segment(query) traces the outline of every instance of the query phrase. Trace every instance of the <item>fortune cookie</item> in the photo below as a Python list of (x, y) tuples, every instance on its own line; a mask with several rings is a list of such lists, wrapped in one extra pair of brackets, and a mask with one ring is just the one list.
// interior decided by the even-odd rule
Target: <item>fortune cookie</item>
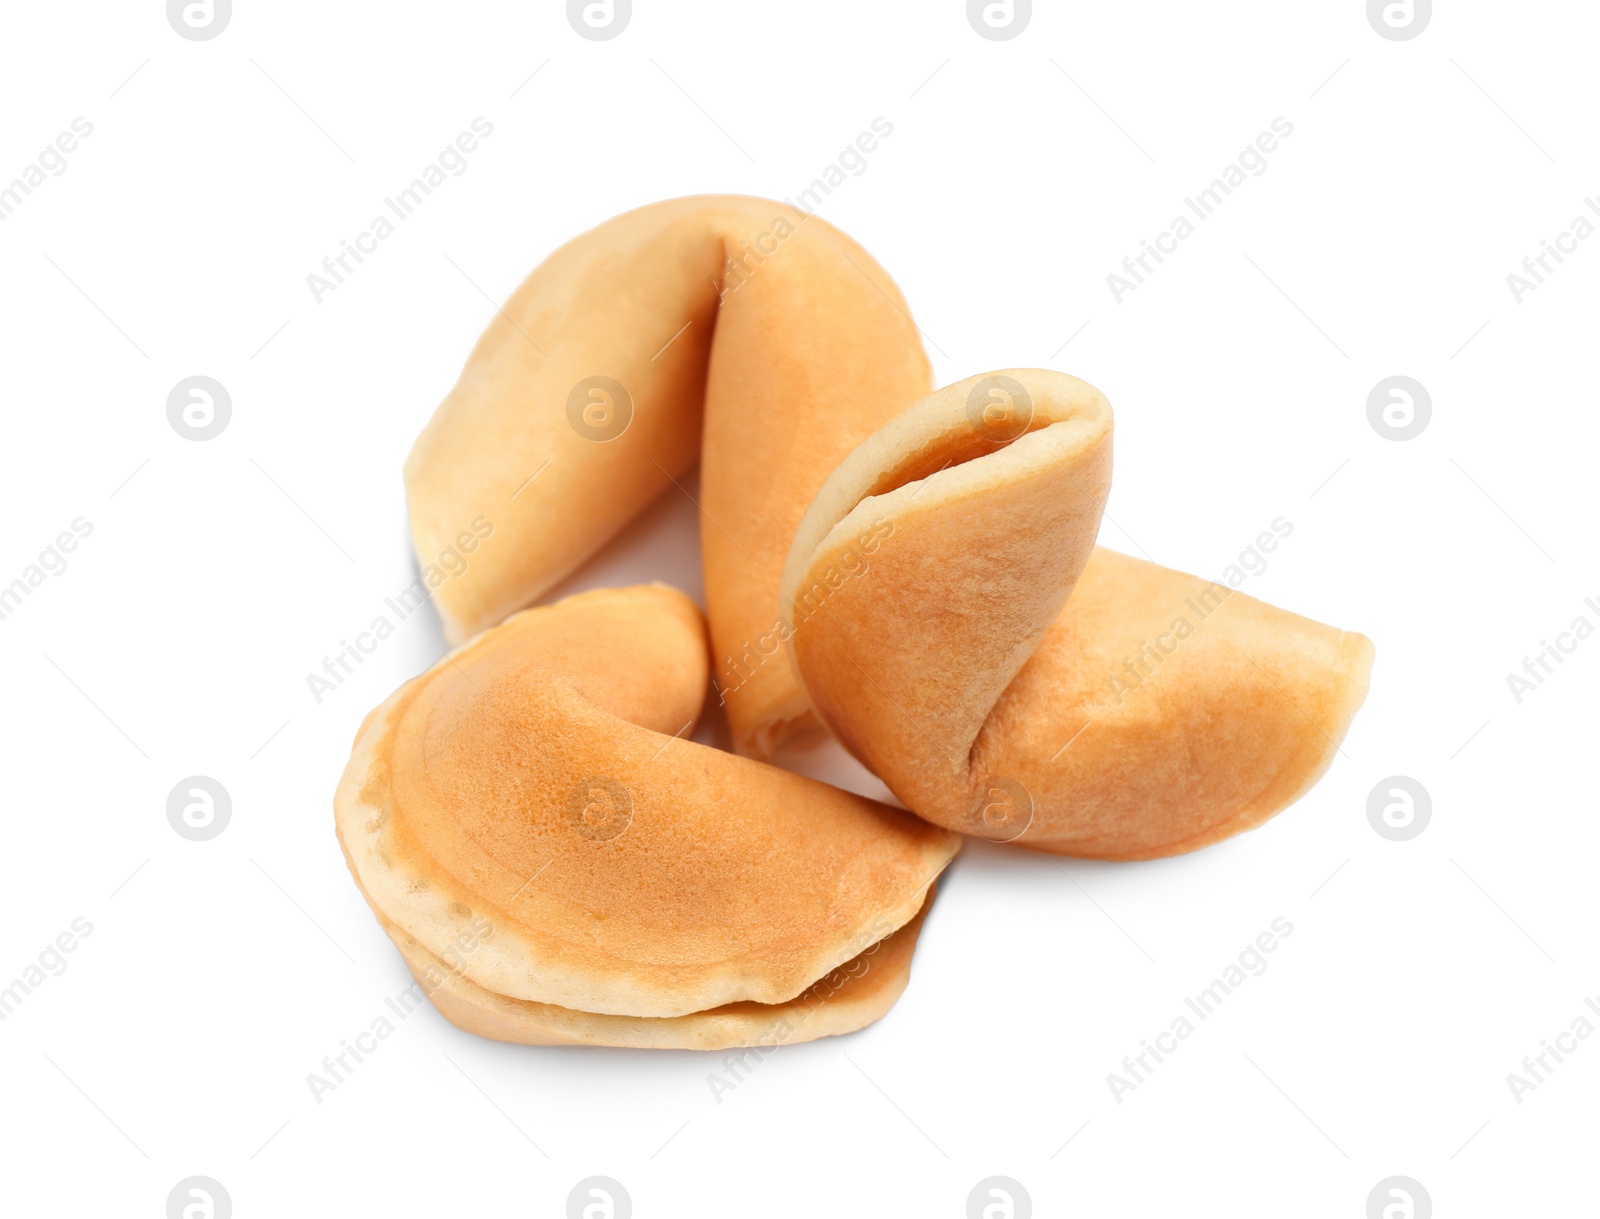
[(1110, 479), (1112, 422), (1109, 404), (1093, 387), (1063, 374), (1030, 368), (971, 378), (926, 396), (862, 443), (827, 480), (797, 529), (780, 592), (795, 667), (821, 720), (909, 808), (938, 825), (1038, 850), (1106, 859), (1144, 859), (1189, 851), (1258, 825), (1308, 791), (1329, 766), (1367, 690), (1373, 651), (1370, 640), (1285, 612), (1224, 586), (1094, 547)]
[(900, 292), (869, 254), (826, 222), (783, 204), (743, 197), (709, 196), (661, 202), (618, 216), (562, 246), (534, 270), (491, 321), (451, 390), (415, 443), (404, 469), (413, 541), (425, 569), (464, 537), (474, 551), (464, 571), (430, 585), (449, 640), (458, 643), (536, 600), (572, 572), (658, 494), (678, 484), (699, 460), (703, 565), (717, 676), (738, 751), (765, 755), (777, 739), (807, 722), (808, 712), (777, 630), (778, 583), (794, 530), (825, 478), (860, 440), (932, 388), (928, 363)]
[(903, 988), (930, 885), (958, 850), (960, 837), (897, 810), (786, 771), (685, 739), (701, 709), (709, 678), (704, 623), (694, 603), (674, 589), (654, 585), (586, 593), (512, 616), (397, 690), (363, 724), (335, 797), (336, 830), (358, 886), (440, 1011), (463, 1028), (512, 1041), (705, 1048), (805, 1039), (856, 1029), (884, 1014)]

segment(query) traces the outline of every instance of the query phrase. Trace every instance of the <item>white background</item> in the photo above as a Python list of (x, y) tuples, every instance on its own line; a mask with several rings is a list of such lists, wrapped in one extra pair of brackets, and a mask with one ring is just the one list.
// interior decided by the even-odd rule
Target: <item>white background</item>
[[(1600, 193), (1592, 70), (1600, 12), (1584, 3), (1445, 3), (1414, 41), (1379, 38), (1358, 1), (1045, 5), (1010, 42), (980, 39), (955, 1), (670, 4), (643, 0), (615, 41), (580, 39), (558, 3), (238, 3), (220, 38), (184, 41), (156, 2), (8, 5), (0, 51), (0, 182), (9, 181), (80, 114), (94, 132), (0, 227), (0, 348), (4, 354), (0, 583), (9, 583), (80, 515), (94, 532), (0, 627), (6, 803), (0, 985), (19, 975), (79, 915), (95, 929), (0, 1027), (6, 1211), (160, 1217), (174, 1182), (201, 1173), (225, 1184), (237, 1215), (561, 1215), (574, 1182), (605, 1173), (648, 1215), (960, 1214), (980, 1177), (1015, 1177), (1041, 1215), (1363, 1215), (1374, 1183), (1399, 1173), (1423, 1183), (1439, 1216), (1591, 1213), (1599, 1037), (1516, 1103), (1505, 1078), (1600, 996), (1595, 907), (1594, 685), (1600, 640), (1589, 640), (1519, 706), (1505, 678), (1600, 596), (1593, 532), (1597, 241), (1588, 241), (1519, 305), (1505, 278)], [(332, 831), (330, 797), (361, 715), (440, 652), (437, 619), (421, 612), (319, 705), (305, 679), (412, 579), (399, 466), (497, 303), (557, 244), (622, 210), (672, 195), (718, 191), (793, 196), (881, 114), (895, 130), (820, 211), (872, 250), (905, 289), (942, 383), (996, 367), (1049, 364), (1101, 386), (1117, 410), (1117, 471), (1103, 541), (1214, 577), (1280, 515), (1295, 528), (1245, 591), (1375, 639), (1373, 691), (1326, 780), (1264, 829), (1182, 859), (1117, 866), (971, 846), (942, 885), (901, 1004), (862, 1034), (782, 1049), (717, 1103), (711, 1055), (519, 1048), (474, 1039), (423, 1010), (318, 1105), (305, 1080), (410, 980), (349, 879)], [(480, 114), (495, 133), (346, 283), (317, 304), (305, 279)], [(1120, 305), (1105, 279), (1281, 114), (1295, 129), (1255, 176)], [(1214, 1017), (1119, 1104), (1105, 1080), (1280, 914), (1295, 931)], [(699, 595), (695, 511), (674, 491), (577, 585), (666, 578)], [(234, 800), (224, 834), (193, 844), (167, 826), (167, 792), (192, 773), (215, 776)], [(195, 444), (167, 424), (168, 390), (195, 373), (218, 378), (234, 402), (227, 431)], [(1434, 817), (1414, 841), (1390, 843), (1367, 824), (1367, 793), (1395, 773), (1427, 787)], [(1422, 436), (1397, 444), (1368, 425), (1368, 390), (1397, 373), (1428, 387), (1434, 414)], [(788, 761), (881, 792), (825, 750)]]

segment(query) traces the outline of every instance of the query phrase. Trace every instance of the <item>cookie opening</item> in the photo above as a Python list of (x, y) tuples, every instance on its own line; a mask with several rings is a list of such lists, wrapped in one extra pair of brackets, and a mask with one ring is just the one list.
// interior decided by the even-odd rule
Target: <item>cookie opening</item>
[(974, 428), (940, 435), (907, 455), (891, 469), (884, 471), (862, 495), (860, 500), (888, 493), (952, 467), (967, 464), (1005, 449), (1023, 436), (1051, 426), (1057, 421), (1035, 414), (1022, 429), (1003, 432), (993, 429)]

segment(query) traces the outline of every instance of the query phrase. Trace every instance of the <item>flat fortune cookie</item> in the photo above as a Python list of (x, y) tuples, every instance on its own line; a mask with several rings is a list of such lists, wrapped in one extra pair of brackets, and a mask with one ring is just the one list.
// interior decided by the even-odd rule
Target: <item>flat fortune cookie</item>
[(367, 718), (335, 797), (336, 829), (358, 886), (444, 1016), (470, 1030), (525, 1042), (716, 1048), (757, 1043), (782, 1024), (787, 1042), (847, 1031), (882, 1016), (903, 988), (929, 886), (959, 848), (960, 838), (903, 812), (773, 767), (684, 739), (701, 709), (708, 677), (704, 622), (689, 598), (660, 584), (587, 593), (513, 616), (408, 683)]
[(453, 388), (416, 441), (404, 469), (413, 540), (423, 570), (457, 574), (428, 579), (449, 640), (457, 644), (546, 594), (699, 460), (703, 566), (717, 673), (737, 751), (766, 755), (775, 741), (808, 721), (808, 710), (777, 632), (778, 582), (795, 527), (826, 477), (859, 441), (931, 389), (930, 369), (903, 297), (867, 252), (825, 221), (779, 203), (730, 195), (659, 202), (615, 218), (559, 248), (534, 271), (490, 322)]
[(1076, 378), (1041, 370), (1012, 370), (959, 382), (921, 400), (854, 450), (827, 481), (796, 532), (781, 591), (796, 668), (822, 721), (911, 809), (938, 825), (1039, 850), (1115, 861), (1184, 853), (1258, 825), (1297, 799), (1326, 771), (1366, 693), (1374, 649), (1369, 640), (1270, 606), (1227, 587), (1094, 547), (1110, 478), (1112, 419), (1105, 397)]

